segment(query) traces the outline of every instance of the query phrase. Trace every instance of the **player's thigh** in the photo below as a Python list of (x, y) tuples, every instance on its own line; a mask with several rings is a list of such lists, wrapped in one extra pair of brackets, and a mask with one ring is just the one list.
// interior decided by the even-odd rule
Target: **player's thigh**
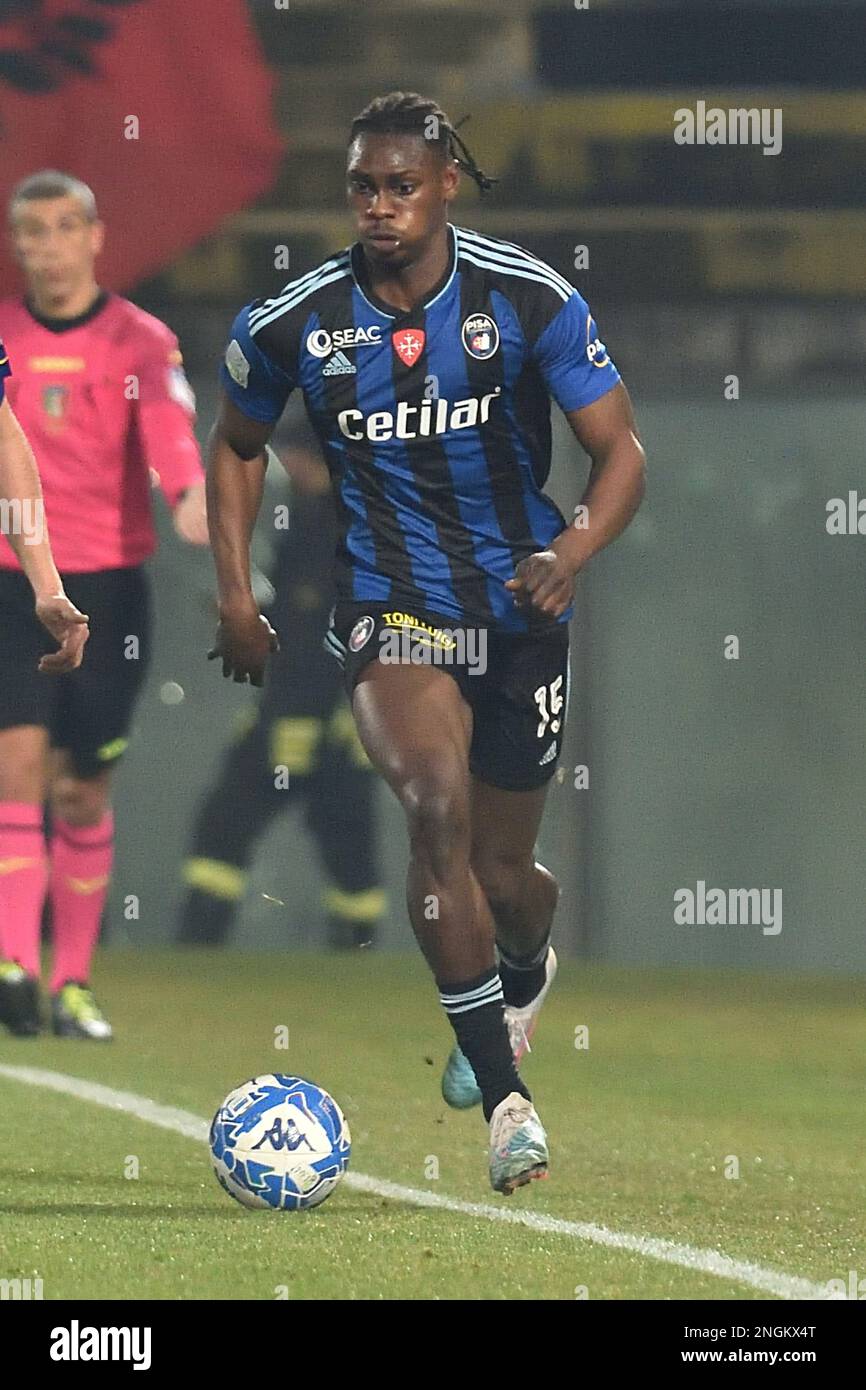
[(66, 577), (67, 591), (74, 602), (91, 616), (91, 637), (87, 647), (87, 661), (65, 678), (64, 702), (52, 730), (54, 744), (69, 751), (77, 775), (90, 778), (115, 765), (126, 749), (131, 734), (134, 711), (145, 680), (151, 656), (152, 622), (149, 582), (144, 571), (138, 568)]
[(352, 707), (361, 741), (370, 761), (406, 805), (420, 797), (449, 797), (465, 801), (468, 815), (469, 784), (468, 755), (472, 729), (472, 713), (453, 678), (441, 669), (429, 666), (387, 665), (374, 660), (362, 670), (354, 689)]

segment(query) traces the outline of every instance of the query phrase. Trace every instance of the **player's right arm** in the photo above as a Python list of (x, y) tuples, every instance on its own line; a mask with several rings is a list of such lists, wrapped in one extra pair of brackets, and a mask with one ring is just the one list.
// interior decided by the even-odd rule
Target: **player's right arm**
[(221, 374), (223, 391), (218, 418), (210, 437), (207, 452), (207, 511), (212, 551), (217, 573), (220, 618), (215, 644), (208, 657), (222, 659), (224, 676), (231, 676), (237, 682), (262, 686), (268, 654), (277, 648), (277, 635), (259, 610), (253, 592), (250, 571), (250, 544), (261, 501), (267, 462), (265, 448), (294, 383), (270, 359), (250, 335), (248, 308), (237, 317)]
[(11, 408), (0, 390), (0, 496), (20, 508), (22, 517), (27, 516), (28, 526), (9, 525), (7, 537), (33, 589), (37, 617), (59, 644), (59, 650), (41, 658), (39, 665), (41, 670), (57, 674), (77, 668), (81, 663), (85, 643), (89, 635), (88, 620), (67, 598), (53, 558), (44, 518), (44, 507), (40, 479), (32, 449)]

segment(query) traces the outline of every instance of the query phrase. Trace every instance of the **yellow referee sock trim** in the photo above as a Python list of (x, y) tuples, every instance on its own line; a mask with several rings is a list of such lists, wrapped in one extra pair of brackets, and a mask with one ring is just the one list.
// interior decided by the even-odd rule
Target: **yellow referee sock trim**
[(322, 901), (325, 908), (330, 915), (350, 920), (371, 922), (383, 915), (387, 904), (387, 897), (385, 891), (377, 888), (351, 893), (344, 892), (336, 888), (330, 888), (323, 893)]
[(185, 862), (183, 870), (183, 880), (189, 886), (209, 894), (214, 897), (229, 901), (235, 901), (241, 898), (245, 890), (247, 877), (245, 871), (223, 861), (202, 857), (192, 857)]

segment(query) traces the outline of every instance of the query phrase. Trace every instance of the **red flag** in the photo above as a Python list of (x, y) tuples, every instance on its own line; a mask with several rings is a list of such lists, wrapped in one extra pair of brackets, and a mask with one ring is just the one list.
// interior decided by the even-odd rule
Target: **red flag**
[[(16, 17), (0, 19), (0, 152), (4, 201), (19, 178), (46, 166), (74, 174), (92, 186), (109, 233), (98, 271), (101, 284), (119, 290), (158, 270), (214, 230), (230, 214), (254, 202), (273, 183), (283, 144), (270, 111), (274, 79), (263, 59), (243, 0), (15, 0), (0, 11)], [(5, 247), (0, 253), (0, 291), (7, 294), (22, 283)]]

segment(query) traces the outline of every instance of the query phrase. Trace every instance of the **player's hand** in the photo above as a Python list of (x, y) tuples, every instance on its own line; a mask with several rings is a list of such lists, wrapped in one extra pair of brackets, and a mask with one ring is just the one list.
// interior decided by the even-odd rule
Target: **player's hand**
[(505, 582), (505, 586), (513, 595), (517, 607), (528, 613), (533, 612), (551, 618), (559, 618), (572, 603), (574, 595), (575, 572), (552, 548), (529, 556), (517, 565), (514, 578)]
[(173, 519), (176, 533), (187, 543), (200, 546), (209, 545), (205, 490), (205, 482), (200, 482), (191, 486), (174, 508)]
[(40, 671), (57, 674), (64, 673), (75, 669), (81, 665), (84, 647), (89, 637), (88, 617), (80, 612), (63, 593), (37, 599), (35, 611), (37, 618), (59, 644), (59, 651), (41, 657), (38, 667)]
[(279, 650), (277, 634), (266, 618), (259, 613), (256, 604), (252, 603), (236, 610), (221, 607), (214, 646), (208, 653), (208, 659), (222, 659), (223, 677), (232, 677), (235, 682), (262, 686), (267, 660), (270, 654)]

